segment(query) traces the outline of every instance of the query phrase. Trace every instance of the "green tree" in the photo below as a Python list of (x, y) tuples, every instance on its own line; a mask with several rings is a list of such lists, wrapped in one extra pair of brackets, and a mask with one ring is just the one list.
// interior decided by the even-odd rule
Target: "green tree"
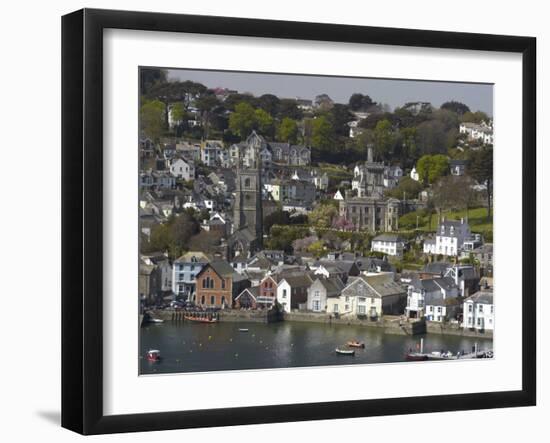
[(273, 137), (274, 127), (274, 121), (272, 116), (268, 113), (262, 109), (256, 109), (254, 112), (254, 128), (258, 130), (262, 134), (269, 137)]
[(245, 102), (240, 102), (235, 107), (235, 111), (230, 115), (229, 120), (229, 127), (233, 133), (239, 135), (242, 139), (248, 136), (254, 127), (256, 121), (255, 110), (250, 104)]
[(438, 154), (436, 155), (424, 155), (418, 160), (416, 168), (422, 182), (426, 184), (431, 184), (436, 182), (438, 178), (446, 174), (449, 169), (449, 163), (447, 157), (443, 155)]
[(466, 112), (462, 117), (462, 122), (480, 123), (483, 121), (487, 122), (490, 120), (489, 116), (485, 113), (481, 111), (477, 111), (475, 112)]
[(140, 129), (150, 138), (157, 143), (165, 128), (164, 124), (165, 104), (158, 100), (153, 100), (151, 101), (145, 101), (142, 105), (140, 111)]
[(318, 240), (314, 242), (307, 248), (308, 252), (312, 253), (315, 257), (319, 258), (320, 257), (324, 254), (325, 248), (324, 242), (322, 240)]
[(277, 139), (282, 142), (295, 143), (297, 142), (298, 132), (298, 126), (296, 121), (288, 117), (284, 117), (279, 125), (277, 129)]
[(375, 155), (380, 159), (388, 158), (392, 151), (394, 145), (395, 139), (392, 128), (392, 125), (390, 121), (385, 119), (378, 122), (375, 127), (373, 134), (374, 140)]
[(350, 98), (348, 103), (349, 107), (352, 111), (366, 111), (371, 107), (376, 104), (371, 98), (370, 96), (359, 93), (354, 93)]
[(408, 199), (414, 199), (418, 198), (418, 194), (422, 191), (423, 187), (421, 183), (418, 182), (407, 176), (404, 176), (400, 181), (397, 187), (386, 192), (386, 195), (394, 198), (401, 199), (403, 198)]
[(204, 129), (205, 135), (208, 138), (209, 131), (212, 114), (213, 114), (215, 109), (220, 106), (220, 102), (214, 94), (205, 94), (198, 98), (195, 102), (195, 106), (199, 109), (201, 117), (201, 122)]
[(280, 103), (280, 99), (276, 96), (272, 94), (264, 94), (257, 99), (257, 106), (272, 116), (274, 116), (278, 114)]
[(440, 106), (441, 109), (445, 109), (453, 112), (459, 115), (462, 115), (466, 113), (466, 112), (470, 112), (470, 108), (466, 105), (460, 102), (456, 101), (447, 101)]
[(321, 204), (314, 208), (308, 215), (309, 223), (314, 226), (318, 228), (328, 228), (332, 226), (332, 222), (334, 218), (338, 215), (338, 209), (332, 204)]
[(311, 142), (314, 147), (318, 148), (321, 152), (325, 151), (329, 151), (334, 148), (335, 139), (335, 135), (333, 127), (325, 116), (321, 116), (312, 120), (312, 129)]

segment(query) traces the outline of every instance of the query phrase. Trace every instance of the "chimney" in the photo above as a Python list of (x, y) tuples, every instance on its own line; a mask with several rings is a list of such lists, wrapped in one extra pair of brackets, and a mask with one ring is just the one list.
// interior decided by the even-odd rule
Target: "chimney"
[(461, 224), (464, 224), (464, 219), (462, 216), (461, 220)]

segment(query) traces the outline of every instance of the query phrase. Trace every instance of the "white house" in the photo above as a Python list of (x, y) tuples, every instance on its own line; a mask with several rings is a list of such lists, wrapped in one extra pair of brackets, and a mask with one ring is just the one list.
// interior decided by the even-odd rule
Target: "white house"
[(338, 297), (343, 289), (344, 285), (339, 277), (324, 278), (326, 277), (317, 277), (307, 290), (307, 309), (314, 312), (326, 312), (327, 304), (327, 297)]
[(490, 330), (494, 330), (494, 298), (492, 290), (483, 289), (464, 300), (463, 307), (463, 329)]
[(385, 314), (399, 314), (403, 312), (407, 293), (403, 286), (394, 281), (393, 273), (385, 273), (372, 276), (367, 276), (363, 275), (356, 277), (350, 277), (346, 286), (339, 297), (329, 297), (327, 300), (327, 312), (341, 316), (350, 316), (378, 318)]
[[(449, 299), (456, 299), (460, 293), (452, 278), (447, 277), (432, 279), (416, 279), (412, 280), (408, 287), (407, 294), (407, 305), (405, 309), (406, 316), (410, 318), (421, 318), (426, 317), (431, 321), (442, 321), (456, 312), (456, 305), (447, 301)], [(453, 306), (452, 310), (449, 306)]]
[(424, 254), (436, 254), (436, 239), (431, 237), (424, 239), (423, 244), (423, 250)]
[(180, 257), (174, 261), (172, 269), (172, 291), (176, 296), (176, 298), (182, 298), (191, 300), (195, 292), (196, 286), (196, 276), (210, 260), (204, 253), (190, 251)]
[(174, 158), (170, 163), (170, 172), (173, 176), (177, 177), (186, 181), (195, 179), (195, 167), (192, 161), (188, 160), (188, 162), (181, 158)]
[(462, 218), (460, 221), (444, 220), (439, 224), (436, 234), (436, 244), (435, 248), (436, 254), (441, 254), (447, 256), (457, 256), (463, 247), (465, 240), (469, 239), (471, 236), (470, 228), (467, 222)]
[(311, 285), (314, 282), (309, 273), (304, 272), (300, 274), (293, 274), (282, 277), (277, 286), (277, 301), (285, 312), (291, 312), (292, 309), (298, 309), (307, 303), (308, 293), (308, 289)]
[(468, 122), (460, 124), (459, 129), (460, 134), (466, 134), (469, 140), (476, 140), (480, 141), (485, 144), (493, 144), (494, 140), (492, 123), (487, 123), (483, 121), (480, 124)]
[(371, 251), (380, 252), (393, 256), (402, 257), (405, 245), (405, 240), (398, 235), (390, 234), (383, 234), (372, 239), (371, 245)]

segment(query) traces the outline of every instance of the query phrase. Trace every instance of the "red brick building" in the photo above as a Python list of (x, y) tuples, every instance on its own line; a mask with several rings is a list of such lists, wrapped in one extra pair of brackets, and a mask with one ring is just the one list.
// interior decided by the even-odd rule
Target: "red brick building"
[(202, 307), (231, 308), (235, 297), (245, 288), (250, 286), (250, 282), (240, 275), (234, 272), (233, 268), (225, 261), (216, 261), (205, 265), (196, 277), (196, 304)]

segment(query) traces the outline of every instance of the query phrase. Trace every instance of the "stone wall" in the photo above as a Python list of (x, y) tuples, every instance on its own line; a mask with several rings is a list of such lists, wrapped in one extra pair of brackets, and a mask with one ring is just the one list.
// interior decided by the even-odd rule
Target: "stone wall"
[(457, 323), (448, 323), (434, 322), (426, 321), (426, 332), (432, 334), (438, 334), (453, 335), (469, 337), (489, 338), (493, 338), (493, 330), (487, 330), (483, 332), (480, 332), (476, 330), (465, 329)]

